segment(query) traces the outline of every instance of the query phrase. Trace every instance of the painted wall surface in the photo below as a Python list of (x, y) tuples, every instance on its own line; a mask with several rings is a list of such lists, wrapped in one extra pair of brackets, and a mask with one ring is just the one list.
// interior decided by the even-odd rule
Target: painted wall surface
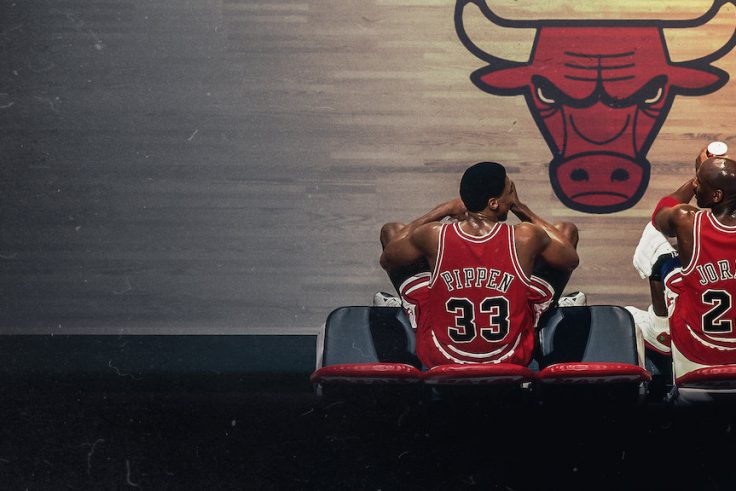
[[(630, 264), (640, 232), (658, 199), (692, 176), (694, 155), (711, 140), (723, 140), (735, 148), (736, 87), (733, 80), (705, 89), (671, 90), (675, 75), (647, 57), (634, 56), (633, 81), (666, 75), (661, 101), (655, 85), (638, 103), (651, 113), (668, 103), (668, 113), (642, 155), (650, 165), (648, 181), (637, 198), (621, 209), (593, 212), (562, 201), (549, 172), (555, 153), (518, 86), (484, 91), (470, 79), (472, 73), (490, 65), (466, 47), (456, 31), (454, 0), (306, 0), (302, 1), (138, 0), (1, 1), (0, 7), (0, 333), (200, 333), (313, 330), (338, 305), (368, 305), (374, 292), (391, 288), (378, 264), (380, 224), (389, 221), (407, 221), (455, 194), (462, 170), (479, 159), (505, 162), (523, 200), (550, 221), (572, 220), (581, 228), (580, 263), (568, 289), (585, 291), (591, 303), (646, 306), (649, 289)], [(528, 65), (537, 30), (531, 20), (565, 33), (570, 25), (584, 26), (591, 45), (578, 35), (575, 49), (626, 47), (625, 53), (663, 50), (658, 62), (692, 69), (706, 65), (687, 61), (706, 58), (709, 66), (736, 77), (736, 52), (722, 49), (736, 28), (736, 7), (726, 2), (713, 19), (696, 28), (667, 28), (660, 36), (617, 39), (596, 29), (626, 20), (641, 28), (643, 18), (673, 24), (693, 23), (713, 5), (707, 1), (573, 1), (490, 0), (494, 14), (510, 21), (506, 27), (489, 22), (479, 10), (463, 24), (477, 48), (510, 64)], [(551, 54), (532, 63), (548, 81), (562, 77)], [(608, 140), (606, 127), (588, 119), (596, 141)], [(608, 81), (606, 95), (626, 96)], [(609, 72), (587, 65), (595, 77)], [(561, 97), (547, 88), (545, 101)], [(590, 180), (599, 167), (587, 169)]]

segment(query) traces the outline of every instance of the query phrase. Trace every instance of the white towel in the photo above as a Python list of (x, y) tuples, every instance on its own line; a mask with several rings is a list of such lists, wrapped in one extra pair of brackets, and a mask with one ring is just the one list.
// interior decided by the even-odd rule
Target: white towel
[(664, 235), (654, 227), (650, 220), (645, 227), (638, 245), (637, 246), (633, 258), (633, 264), (642, 279), (649, 278), (652, 272), (652, 267), (661, 255), (675, 252), (675, 250)]

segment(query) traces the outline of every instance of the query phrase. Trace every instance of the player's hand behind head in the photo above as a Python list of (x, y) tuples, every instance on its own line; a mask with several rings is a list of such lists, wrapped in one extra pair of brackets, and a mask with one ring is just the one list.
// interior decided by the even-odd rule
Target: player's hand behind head
[(455, 198), (451, 203), (451, 209), (450, 216), (458, 220), (464, 220), (467, 215), (467, 211), (466, 207), (461, 198)]
[(512, 180), (511, 187), (511, 207), (510, 207), (512, 212), (522, 205), (517, 193), (517, 189), (515, 184)]
[(709, 158), (707, 151), (707, 145), (700, 150), (700, 151), (695, 160), (695, 169), (696, 173), (702, 163), (704, 161), (708, 158)]

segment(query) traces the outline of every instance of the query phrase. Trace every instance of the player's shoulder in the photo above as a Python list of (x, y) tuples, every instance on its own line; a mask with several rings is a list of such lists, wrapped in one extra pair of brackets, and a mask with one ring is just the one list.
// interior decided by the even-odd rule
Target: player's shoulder
[(689, 204), (683, 203), (672, 207), (669, 219), (670, 223), (678, 227), (691, 227), (694, 222), (696, 214), (701, 210)]
[(527, 250), (534, 254), (536, 254), (547, 246), (550, 239), (546, 232), (541, 226), (528, 222), (522, 222), (514, 226), (514, 235), (517, 251)]
[(547, 236), (547, 235), (543, 228), (538, 225), (528, 222), (522, 222), (514, 225), (514, 233), (516, 240), (537, 240), (542, 239)]
[(440, 222), (429, 222), (418, 227), (413, 231), (411, 235), (412, 241), (417, 242), (423, 242), (430, 241), (437, 238), (441, 229), (442, 225)]
[(424, 235), (425, 234), (433, 234), (439, 232), (442, 226), (442, 223), (438, 221), (429, 222), (424, 224), (420, 226), (415, 229), (414, 234)]

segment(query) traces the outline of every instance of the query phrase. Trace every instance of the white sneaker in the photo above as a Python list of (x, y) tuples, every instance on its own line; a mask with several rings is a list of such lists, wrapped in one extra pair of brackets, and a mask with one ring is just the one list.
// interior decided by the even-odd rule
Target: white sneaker
[(624, 307), (632, 314), (636, 326), (642, 334), (646, 346), (661, 354), (670, 355), (671, 351), (669, 327), (668, 317), (662, 316), (657, 316), (654, 312), (651, 304), (647, 311), (630, 306)]
[(564, 307), (583, 306), (587, 305), (587, 299), (586, 295), (582, 292), (577, 291), (561, 296), (558, 302), (558, 307)]
[(401, 307), (402, 305), (401, 298), (390, 294), (385, 292), (377, 292), (373, 298), (373, 306), (384, 307)]

